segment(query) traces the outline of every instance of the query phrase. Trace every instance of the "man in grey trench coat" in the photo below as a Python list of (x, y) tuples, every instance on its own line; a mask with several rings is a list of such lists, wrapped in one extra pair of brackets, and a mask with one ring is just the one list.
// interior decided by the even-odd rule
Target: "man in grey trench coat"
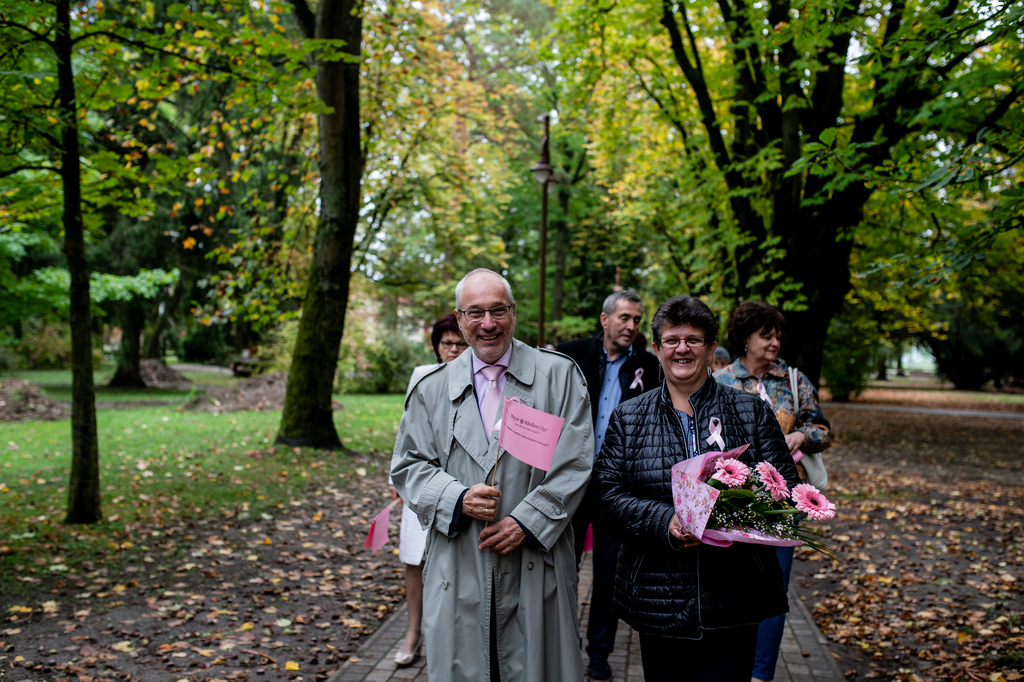
[[(516, 307), (509, 282), (490, 270), (474, 270), (456, 287), (456, 309), (463, 334), (472, 351), (424, 376), (408, 395), (390, 470), (396, 490), (429, 533), (424, 570), (424, 628), (430, 682), (450, 680), (529, 682), (582, 680), (583, 673), (578, 634), (576, 569), (570, 520), (585, 491), (593, 463), (593, 431), (588, 391), (581, 373), (572, 361), (557, 353), (538, 350), (513, 339)], [(497, 424), (503, 396), (565, 419), (549, 472), (534, 468), (505, 453), (499, 457)]]

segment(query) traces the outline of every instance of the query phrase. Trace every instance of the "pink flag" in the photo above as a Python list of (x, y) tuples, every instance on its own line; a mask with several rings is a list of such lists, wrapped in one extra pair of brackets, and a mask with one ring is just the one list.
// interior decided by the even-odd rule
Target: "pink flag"
[(593, 550), (593, 525), (589, 524), (586, 531), (582, 549), (584, 552)]
[(374, 552), (378, 551), (384, 545), (389, 541), (388, 532), (388, 527), (390, 518), (391, 504), (376, 515), (371, 523), (368, 535), (364, 545), (364, 549), (370, 549)]
[(564, 422), (563, 418), (546, 413), (523, 404), (516, 399), (505, 398), (500, 425), (499, 445), (517, 459), (529, 465), (546, 471), (550, 469), (559, 436)]

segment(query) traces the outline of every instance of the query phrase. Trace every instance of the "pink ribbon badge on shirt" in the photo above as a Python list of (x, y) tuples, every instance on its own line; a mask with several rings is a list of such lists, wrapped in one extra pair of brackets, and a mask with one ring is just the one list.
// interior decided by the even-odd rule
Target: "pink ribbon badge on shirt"
[(771, 398), (768, 394), (763, 383), (759, 381), (757, 385), (757, 389), (759, 397), (767, 403), (771, 407), (773, 407), (773, 402)]
[(706, 440), (708, 445), (717, 444), (720, 449), (724, 450), (725, 445), (721, 435), (722, 427), (721, 421), (717, 418), (712, 417), (709, 422), (709, 430), (711, 434)]
[(639, 386), (641, 393), (644, 389), (644, 385), (642, 381), (642, 376), (644, 372), (643, 368), (638, 368), (635, 373), (634, 379), (629, 388), (631, 390)]

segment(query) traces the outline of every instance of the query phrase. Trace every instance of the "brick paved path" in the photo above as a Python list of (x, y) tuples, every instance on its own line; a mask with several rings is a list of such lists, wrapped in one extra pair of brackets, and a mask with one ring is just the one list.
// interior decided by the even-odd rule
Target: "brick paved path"
[[(776, 682), (842, 682), (843, 678), (827, 647), (827, 641), (813, 622), (803, 602), (791, 592), (790, 609), (775, 678)], [(398, 668), (393, 660), (407, 628), (407, 613), (403, 606), (348, 660), (328, 682), (388, 682), (394, 680), (413, 680), (417, 682), (428, 682), (424, 657), (408, 668)], [(638, 634), (620, 620), (614, 652), (609, 660), (615, 682), (644, 682)], [(587, 621), (591, 591), (591, 562), (589, 553), (585, 558), (580, 577), (579, 593), (581, 608), (581, 638), (585, 642)], [(586, 665), (585, 654), (580, 653)]]

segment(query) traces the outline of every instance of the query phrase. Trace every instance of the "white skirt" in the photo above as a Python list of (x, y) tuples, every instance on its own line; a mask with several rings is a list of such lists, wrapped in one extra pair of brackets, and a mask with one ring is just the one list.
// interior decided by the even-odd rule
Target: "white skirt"
[(403, 504), (399, 544), (399, 557), (402, 562), (409, 565), (420, 565), (423, 561), (428, 530), (423, 530), (416, 515), (408, 506)]

